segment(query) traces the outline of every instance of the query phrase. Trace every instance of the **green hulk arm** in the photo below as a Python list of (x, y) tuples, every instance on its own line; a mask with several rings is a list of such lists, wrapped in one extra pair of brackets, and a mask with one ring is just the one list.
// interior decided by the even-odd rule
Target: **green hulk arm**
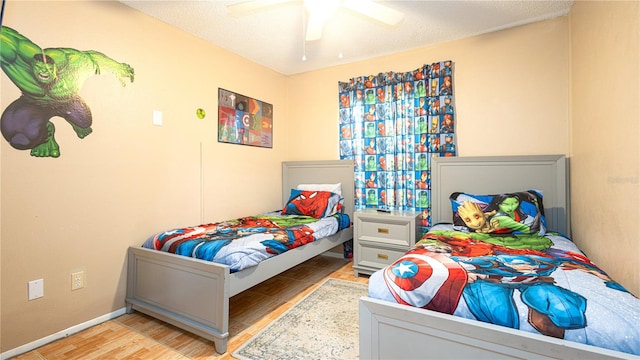
[(28, 94), (42, 94), (41, 85), (34, 79), (31, 65), (34, 55), (42, 53), (42, 49), (25, 37), (14, 30), (3, 25), (0, 32), (0, 65), (9, 78), (19, 89)]
[(127, 80), (134, 82), (134, 69), (129, 65), (124, 63), (120, 63), (109, 57), (97, 51), (90, 50), (86, 51), (80, 51), (68, 48), (56, 48), (52, 49), (45, 49), (45, 53), (53, 59), (58, 69), (58, 76), (59, 80), (67, 84), (66, 89), (75, 88), (76, 92), (81, 84), (88, 78), (94, 75), (99, 75), (103, 73), (112, 73), (124, 87)]
[[(134, 70), (130, 65), (118, 62), (100, 52), (91, 50), (81, 52), (89, 59), (93, 68), (93, 74), (98, 75), (104, 72), (113, 74), (120, 82), (122, 86), (126, 86), (126, 80), (133, 82), (135, 77)], [(69, 51), (69, 58), (73, 57), (76, 50), (70, 49), (59, 49), (63, 51)]]
[(506, 234), (497, 236), (483, 233), (468, 233), (469, 237), (478, 240), (515, 249), (529, 249), (541, 251), (550, 248), (553, 244), (552, 240), (546, 237), (533, 234)]
[(550, 248), (553, 244), (552, 240), (543, 236), (524, 234), (513, 234), (493, 235), (486, 233), (463, 232), (451, 230), (431, 230), (430, 233), (441, 236), (445, 238), (451, 237), (456, 238), (468, 238), (496, 245), (501, 245), (509, 248), (518, 249), (529, 249), (541, 251)]
[[(134, 70), (130, 65), (118, 62), (100, 52), (91, 50), (84, 51), (68, 48), (50, 48), (44, 50), (13, 29), (3, 26), (0, 35), (0, 53), (2, 57), (2, 69), (12, 81), (25, 95), (43, 102), (51, 102), (62, 101), (78, 93), (81, 86), (88, 77), (106, 72), (115, 75), (122, 85), (126, 86), (126, 80), (134, 82)], [(53, 59), (54, 64), (45, 64), (34, 61), (33, 56), (43, 53)], [(39, 75), (48, 73), (48, 78)], [(43, 85), (49, 82), (49, 86)]]

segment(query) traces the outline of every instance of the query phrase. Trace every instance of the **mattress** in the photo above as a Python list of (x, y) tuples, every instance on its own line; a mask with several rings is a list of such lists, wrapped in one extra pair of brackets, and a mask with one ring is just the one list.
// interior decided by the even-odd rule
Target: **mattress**
[(531, 332), (633, 354), (640, 355), (640, 300), (611, 278), (597, 266), (567, 237), (555, 232), (540, 234), (510, 234), (500, 235), (459, 231), (451, 225), (439, 224), (430, 229), (413, 248), (392, 264), (372, 274), (369, 281), (369, 296), (375, 298)]

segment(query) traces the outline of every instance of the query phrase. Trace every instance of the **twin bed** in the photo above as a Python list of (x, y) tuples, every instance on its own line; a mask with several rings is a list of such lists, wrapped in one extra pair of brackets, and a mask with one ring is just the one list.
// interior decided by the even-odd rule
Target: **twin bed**
[[(566, 236), (571, 231), (567, 159), (563, 156), (536, 156), (434, 158), (432, 164), (432, 219), (435, 226), (409, 251), (397, 261), (372, 275), (369, 280), (369, 296), (360, 299), (360, 359), (500, 359), (504, 358), (609, 359), (638, 359), (640, 352), (640, 300), (629, 293), (588, 260)], [(520, 222), (513, 222), (496, 208), (492, 209), (489, 195), (518, 194), (520, 203), (531, 205), (530, 213), (519, 216)], [(504, 234), (495, 236), (490, 233), (508, 232), (505, 224), (517, 226), (525, 235)], [(546, 223), (535, 216), (537, 204), (544, 204), (538, 212), (546, 217)], [(483, 224), (473, 223), (474, 214)]]
[[(332, 235), (311, 241), (303, 236), (300, 242), (305, 244), (261, 261), (255, 266), (224, 265), (207, 260), (213, 252), (222, 253), (226, 247), (212, 250), (211, 244), (224, 243), (229, 232), (251, 232), (258, 228), (266, 228), (268, 234), (253, 234), (261, 237), (271, 236), (271, 240), (261, 242), (270, 245), (266, 251), (259, 252), (260, 256), (281, 251), (281, 245), (273, 241), (274, 236), (268, 235), (283, 229), (269, 221), (275, 218), (271, 213), (267, 216), (249, 217), (223, 223), (202, 225), (163, 232), (155, 235), (145, 243), (151, 247), (166, 248), (178, 253), (197, 253), (197, 258), (136, 246), (129, 248), (126, 305), (129, 313), (135, 310), (152, 316), (210, 340), (215, 343), (216, 353), (226, 353), (229, 334), (229, 298), (280, 273), (352, 239), (353, 231), (347, 220), (347, 227)], [(332, 161), (302, 161), (282, 163), (282, 193), (283, 205), (290, 200), (291, 190), (302, 184), (340, 184), (344, 200), (341, 212), (352, 218), (354, 206), (353, 190), (354, 186), (353, 162), (349, 160)], [(297, 226), (287, 233), (311, 232), (307, 226)], [(195, 233), (205, 233), (208, 238), (203, 241), (196, 240)], [(251, 229), (237, 227), (239, 222), (251, 225)], [(346, 217), (341, 216), (343, 223)]]
[[(432, 223), (457, 222), (457, 226), (437, 225), (415, 247), (392, 265), (373, 274), (369, 282), (369, 296), (360, 299), (360, 359), (403, 359), (432, 358), (443, 359), (558, 358), (639, 359), (640, 345), (640, 301), (627, 292), (581, 254), (566, 237), (571, 231), (567, 160), (564, 156), (547, 155), (543, 156), (475, 157), (434, 158), (432, 162)], [(354, 233), (351, 226), (333, 234), (284, 252), (245, 269), (137, 246), (129, 248), (128, 260), (127, 312), (139, 311), (213, 341), (218, 354), (226, 352), (229, 333), (229, 298), (251, 287), (351, 239)], [(547, 240), (536, 239), (515, 251), (509, 239), (487, 244), (487, 233), (497, 230), (498, 223), (488, 225), (492, 230), (470, 231), (472, 225), (465, 229), (452, 211), (451, 194), (462, 191), (466, 194), (493, 194), (514, 193), (534, 189), (542, 198), (528, 198), (535, 204), (541, 203), (546, 223), (527, 222), (527, 229), (533, 235), (544, 235)], [(282, 187), (283, 205), (289, 201), (291, 191), (301, 184), (340, 184), (344, 201), (343, 212), (353, 219), (353, 163), (349, 160), (334, 161), (283, 162), (282, 167)], [(415, 290), (418, 286), (403, 278), (407, 263), (419, 258), (426, 265), (419, 268), (433, 271), (442, 263), (441, 269), (462, 276), (462, 282), (454, 276), (438, 284)], [(521, 286), (522, 276), (492, 273), (496, 268), (512, 271), (509, 265), (491, 257), (517, 257), (521, 254), (543, 260), (528, 269), (542, 276), (533, 280), (545, 286)], [(552, 304), (559, 299), (569, 304), (569, 311), (539, 308), (540, 301), (528, 295), (532, 289), (552, 287), (558, 298), (542, 300)], [(146, 241), (154, 247), (171, 247), (171, 241), (180, 239), (176, 232), (200, 231), (208, 225), (165, 232)], [(493, 321), (505, 321), (505, 327), (472, 319), (491, 307), (508, 310), (494, 317)], [(481, 280), (492, 279), (503, 286), (464, 290), (472, 273)], [(492, 305), (483, 300), (473, 306), (474, 297), (485, 290), (497, 299), (506, 295), (514, 299)], [(569, 325), (556, 326), (548, 320), (568, 313)], [(443, 299), (438, 291), (444, 284), (449, 293), (457, 294), (457, 301)], [(596, 297), (586, 294), (580, 281), (585, 282)], [(427, 299), (411, 295), (426, 289)], [(551, 260), (547, 257), (559, 252), (564, 258)], [(394, 292), (387, 289), (395, 281), (398, 286)], [(484, 243), (481, 247), (470, 247), (469, 243)], [(571, 277), (580, 279), (579, 283), (567, 282)], [(451, 259), (461, 262), (457, 266)]]

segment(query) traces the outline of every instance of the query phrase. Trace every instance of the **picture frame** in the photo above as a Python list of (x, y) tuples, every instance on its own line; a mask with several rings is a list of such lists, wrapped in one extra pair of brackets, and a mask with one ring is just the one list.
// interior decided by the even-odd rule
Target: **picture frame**
[(273, 147), (273, 105), (256, 99), (221, 88), (218, 88), (218, 142), (225, 143), (271, 148)]

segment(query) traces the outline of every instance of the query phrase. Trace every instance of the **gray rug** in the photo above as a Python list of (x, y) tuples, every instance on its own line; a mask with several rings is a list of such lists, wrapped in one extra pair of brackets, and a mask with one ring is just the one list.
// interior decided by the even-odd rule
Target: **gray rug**
[(280, 316), (233, 353), (234, 357), (245, 360), (272, 359), (357, 359), (359, 350), (358, 319), (358, 299), (367, 294), (367, 285), (363, 284), (336, 279), (328, 279), (317, 288)]

